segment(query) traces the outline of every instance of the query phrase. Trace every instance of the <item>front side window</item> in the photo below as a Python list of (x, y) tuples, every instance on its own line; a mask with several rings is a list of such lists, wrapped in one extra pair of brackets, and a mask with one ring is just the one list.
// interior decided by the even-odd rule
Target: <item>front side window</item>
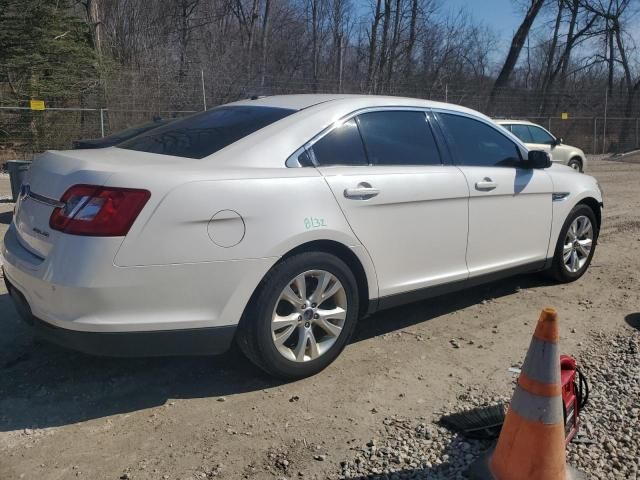
[(521, 161), (520, 151), (515, 143), (496, 129), (484, 123), (474, 119), (456, 114), (440, 113), (439, 116), (448, 134), (449, 140), (456, 155), (457, 163), (464, 166), (505, 167), (516, 167)]
[(355, 119), (350, 119), (332, 130), (313, 145), (313, 151), (316, 161), (320, 166), (339, 165), (367, 165), (368, 163), (361, 137)]
[(380, 111), (361, 114), (357, 117), (369, 160), (372, 165), (441, 165), (440, 156), (432, 133), (424, 112), (416, 111)]
[(526, 125), (518, 124), (512, 124), (511, 129), (512, 133), (522, 141), (525, 143), (534, 143), (528, 127)]
[(547, 132), (543, 129), (539, 127), (533, 126), (528, 126), (532, 139), (531, 143), (551, 145), (555, 144), (554, 138)]
[(241, 139), (295, 112), (295, 110), (281, 108), (252, 106), (228, 106), (213, 109), (175, 121), (163, 126), (155, 128), (132, 139), (118, 145), (119, 148), (166, 155), (196, 159), (204, 158)]

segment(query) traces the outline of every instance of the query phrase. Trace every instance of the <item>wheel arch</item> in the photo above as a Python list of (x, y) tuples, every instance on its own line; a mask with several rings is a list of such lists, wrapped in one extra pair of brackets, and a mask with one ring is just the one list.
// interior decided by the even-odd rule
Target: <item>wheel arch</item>
[[(360, 301), (359, 310), (360, 318), (370, 312), (370, 306), (375, 307), (375, 299), (370, 298), (369, 280), (366, 273), (364, 265), (355, 253), (347, 246), (339, 242), (332, 240), (313, 240), (299, 245), (285, 253), (278, 261), (273, 264), (256, 286), (245, 307), (242, 315), (239, 320), (238, 329), (245, 329), (249, 324), (249, 319), (247, 315), (256, 301), (256, 297), (259, 293), (265, 279), (273, 269), (284, 260), (298, 254), (306, 252), (324, 252), (334, 255), (339, 258), (347, 264), (354, 274), (356, 281)], [(236, 334), (236, 340), (238, 341), (238, 334)], [(247, 349), (243, 349), (246, 354)]]
[(576, 152), (572, 152), (567, 163), (567, 165), (571, 163), (571, 162), (575, 160), (575, 161), (579, 162), (580, 166), (581, 173), (584, 169), (585, 164), (585, 160), (581, 155)]
[(305, 252), (324, 252), (334, 255), (347, 264), (352, 271), (356, 280), (360, 302), (359, 311), (360, 317), (369, 311), (369, 307), (371, 300), (370, 296), (369, 281), (364, 266), (361, 261), (351, 248), (339, 242), (332, 240), (314, 240), (302, 244), (292, 249), (282, 256), (281, 261), (294, 255)]
[(601, 203), (593, 197), (585, 197), (579, 201), (576, 205), (577, 206), (581, 205), (585, 205), (591, 208), (596, 218), (598, 230), (599, 231), (601, 226), (602, 218)]

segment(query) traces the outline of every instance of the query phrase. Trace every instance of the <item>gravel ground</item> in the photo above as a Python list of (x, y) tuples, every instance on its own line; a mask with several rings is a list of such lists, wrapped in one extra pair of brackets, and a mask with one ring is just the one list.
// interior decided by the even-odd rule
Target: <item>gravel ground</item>
[[(572, 443), (568, 450), (568, 459), (578, 468), (589, 473), (589, 478), (606, 479), (637, 479), (640, 466), (640, 439), (637, 435), (640, 431), (640, 333), (636, 330), (626, 330), (613, 335), (599, 333), (594, 335), (594, 342), (582, 352), (583, 370), (591, 384), (591, 396), (583, 418), (584, 422), (580, 431), (586, 443)], [(629, 323), (640, 329), (640, 316), (632, 315), (628, 317)]]
[[(640, 441), (637, 434), (640, 430), (640, 331), (625, 328), (621, 333), (592, 333), (589, 345), (576, 356), (582, 359), (580, 366), (591, 384), (591, 397), (580, 417), (581, 425), (577, 435), (568, 448), (567, 460), (591, 479), (637, 479), (640, 466)], [(377, 435), (364, 445), (352, 448), (355, 452), (351, 458), (341, 462), (340, 479), (380, 479), (405, 480), (416, 479), (433, 480), (466, 478), (466, 471), (479, 455), (491, 446), (492, 442), (472, 439), (456, 434), (438, 425), (440, 414), (431, 417), (410, 419), (393, 417), (385, 419)], [(441, 414), (457, 412), (469, 408), (508, 401), (507, 397), (485, 398), (472, 390), (459, 396), (455, 408)], [(629, 323), (640, 328), (640, 315), (629, 317)]]
[[(457, 478), (485, 444), (458, 438), (434, 423), (441, 414), (512, 394), (514, 377), (507, 369), (523, 361), (540, 309), (548, 305), (559, 310), (562, 352), (576, 356), (592, 381), (592, 399), (584, 415), (584, 438), (590, 442), (570, 446), (569, 458), (591, 478), (633, 478), (638, 466), (638, 354), (640, 279), (640, 164), (591, 160), (588, 171), (602, 183), (605, 196), (604, 225), (590, 271), (575, 284), (557, 285), (535, 276), (523, 276), (379, 313), (359, 324), (354, 339), (336, 362), (316, 377), (285, 384), (269, 379), (234, 352), (215, 358), (108, 359), (92, 357), (36, 342), (16, 314), (0, 281), (0, 480), (65, 480), (70, 478), (151, 480), (236, 479), (318, 479), (359, 478), (387, 468), (408, 478)], [(13, 203), (0, 200), (0, 236), (11, 221)], [(9, 194), (8, 179), (0, 177), (0, 196)]]

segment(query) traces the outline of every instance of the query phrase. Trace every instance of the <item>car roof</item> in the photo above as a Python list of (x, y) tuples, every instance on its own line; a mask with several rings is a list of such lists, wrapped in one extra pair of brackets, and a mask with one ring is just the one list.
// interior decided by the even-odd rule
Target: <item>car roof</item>
[(280, 95), (255, 97), (231, 103), (226, 105), (243, 105), (260, 106), (301, 110), (316, 105), (330, 101), (342, 99), (347, 99), (353, 97), (358, 97), (357, 95), (321, 94), (295, 94), (291, 95)]
[(237, 101), (225, 105), (246, 106), (260, 106), (301, 110), (330, 102), (334, 105), (340, 104), (344, 105), (351, 103), (358, 107), (397, 106), (431, 108), (442, 108), (448, 110), (468, 113), (478, 116), (484, 116), (478, 112), (458, 105), (408, 97), (375, 95), (343, 94), (296, 94), (292, 95), (279, 95), (259, 97)]
[(532, 125), (539, 126), (539, 125), (529, 121), (524, 120), (520, 120), (500, 119), (494, 119), (493, 121), (498, 124), (502, 125), (503, 124), (513, 124)]

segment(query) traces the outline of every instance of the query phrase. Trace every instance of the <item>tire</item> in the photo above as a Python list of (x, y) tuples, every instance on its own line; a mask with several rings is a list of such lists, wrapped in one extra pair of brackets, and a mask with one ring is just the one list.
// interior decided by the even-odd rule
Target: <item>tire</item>
[(583, 164), (581, 159), (577, 157), (573, 157), (568, 163), (568, 166), (580, 172), (581, 173), (583, 173)]
[[(359, 305), (358, 289), (354, 275), (348, 266), (336, 256), (322, 252), (304, 252), (285, 259), (272, 268), (257, 288), (240, 322), (236, 339), (241, 349), (254, 364), (272, 376), (287, 380), (299, 379), (316, 374), (333, 362), (348, 343), (358, 319)], [(291, 298), (300, 298), (297, 280), (302, 276), (305, 280), (305, 304), (295, 305)], [(337, 293), (320, 299), (317, 304), (312, 301), (319, 285), (325, 285), (325, 278), (327, 287), (319, 289), (329, 295), (335, 289)], [(287, 325), (276, 331), (276, 326), (281, 324)], [(335, 318), (331, 318), (331, 312), (335, 312)]]
[[(579, 204), (570, 212), (560, 232), (557, 242), (551, 267), (549, 273), (556, 281), (563, 283), (567, 283), (572, 282), (578, 279), (585, 273), (589, 266), (595, 252), (599, 232), (599, 228), (595, 214), (589, 206), (584, 204)], [(588, 232), (581, 233), (581, 225), (585, 225), (579, 219), (587, 218), (591, 226), (590, 247), (588, 254), (585, 255), (585, 241), (589, 236)], [(577, 229), (572, 231), (580, 234), (572, 240), (573, 235), (570, 231), (575, 222)], [(567, 249), (570, 244), (573, 246), (569, 257), (567, 260)], [(578, 258), (578, 262), (574, 263), (574, 258)]]

